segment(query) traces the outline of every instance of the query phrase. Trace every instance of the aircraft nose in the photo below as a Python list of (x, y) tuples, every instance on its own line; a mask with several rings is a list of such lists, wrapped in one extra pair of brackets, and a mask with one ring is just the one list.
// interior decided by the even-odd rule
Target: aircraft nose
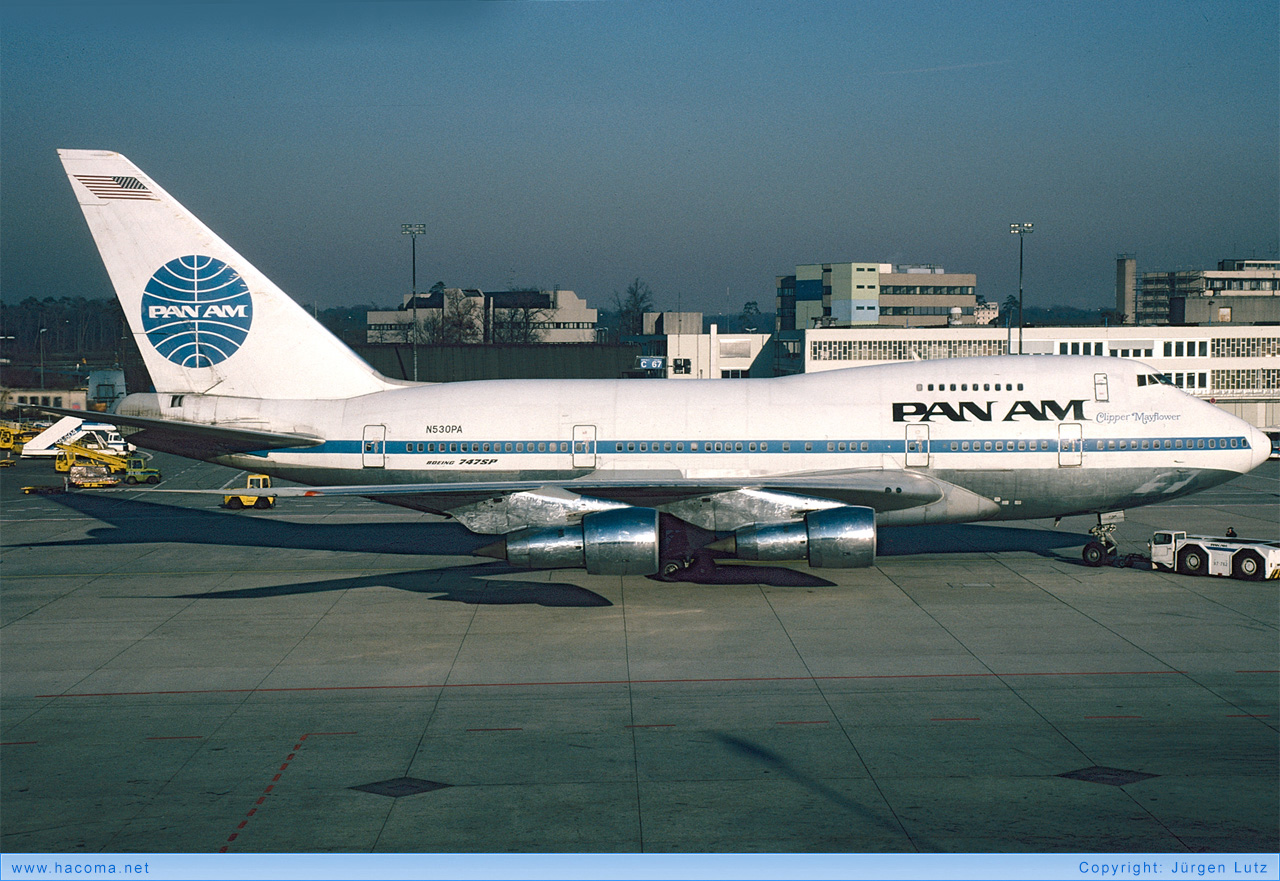
[(1249, 424), (1247, 437), (1250, 445), (1250, 461), (1249, 470), (1255, 469), (1269, 458), (1271, 450), (1271, 439), (1266, 433)]

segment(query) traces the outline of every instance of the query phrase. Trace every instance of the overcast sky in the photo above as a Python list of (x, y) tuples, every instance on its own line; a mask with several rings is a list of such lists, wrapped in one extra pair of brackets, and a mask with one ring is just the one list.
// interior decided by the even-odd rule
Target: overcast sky
[(58, 148), (112, 149), (125, 154), (301, 303), (324, 305), (398, 302), (411, 285), (409, 241), (400, 224), (426, 222), (429, 233), (418, 239), (418, 286), (570, 288), (602, 308), (637, 275), (651, 285), (659, 308), (735, 312), (749, 299), (772, 312), (775, 280), (801, 263), (855, 261), (933, 263), (978, 276), (978, 291), (996, 302), (1018, 289), (1018, 256), (1010, 222), (1036, 224), (1025, 244), (1027, 305), (1112, 306), (1116, 253), (1135, 252), (1139, 271), (1210, 267), (1229, 256), (1277, 256), (1280, 149), (1279, 5), (1274, 0), (1166, 2), (751, 2), (237, 3), (61, 2), (0, 4), (0, 213), (3, 298), (110, 295), (108, 282), (55, 154)]

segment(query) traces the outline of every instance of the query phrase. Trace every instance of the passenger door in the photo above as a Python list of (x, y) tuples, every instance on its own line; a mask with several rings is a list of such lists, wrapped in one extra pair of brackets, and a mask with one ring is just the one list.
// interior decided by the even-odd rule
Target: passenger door
[(1094, 376), (1095, 398), (1095, 402), (1109, 402), (1108, 378), (1106, 373), (1096, 373)]
[(363, 430), (362, 447), (362, 468), (385, 468), (385, 443), (386, 425), (366, 425)]
[(929, 428), (927, 424), (914, 423), (906, 425), (906, 452), (905, 463), (906, 467), (929, 467)]
[(1082, 438), (1082, 426), (1077, 423), (1061, 423), (1059, 427), (1059, 466), (1080, 466), (1082, 462), (1083, 443)]
[(596, 468), (596, 427), (592, 425), (576, 425), (573, 429), (573, 444), (572, 467), (577, 468)]

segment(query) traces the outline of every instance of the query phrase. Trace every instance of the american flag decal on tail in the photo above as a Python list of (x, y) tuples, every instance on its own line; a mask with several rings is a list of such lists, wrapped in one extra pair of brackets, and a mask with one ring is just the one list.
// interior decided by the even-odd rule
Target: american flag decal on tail
[(86, 187), (92, 194), (101, 199), (152, 200), (157, 198), (137, 178), (129, 176), (87, 175), (75, 175), (76, 179)]

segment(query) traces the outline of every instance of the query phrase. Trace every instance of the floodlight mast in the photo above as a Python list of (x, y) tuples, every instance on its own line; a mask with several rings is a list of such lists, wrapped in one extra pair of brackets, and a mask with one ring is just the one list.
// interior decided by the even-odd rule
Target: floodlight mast
[(1024, 354), (1023, 341), (1023, 236), (1033, 233), (1033, 223), (1011, 223), (1010, 228), (1010, 233), (1019, 236), (1019, 296), (1018, 303), (1019, 333), (1018, 337), (1019, 341), (1018, 354)]
[(416, 237), (425, 233), (425, 224), (401, 224), (401, 234), (410, 236), (411, 240), (412, 281), (411, 296), (413, 323), (411, 333), (413, 360), (413, 380), (418, 382), (418, 369), (417, 340), (419, 328), (417, 310), (416, 273)]

